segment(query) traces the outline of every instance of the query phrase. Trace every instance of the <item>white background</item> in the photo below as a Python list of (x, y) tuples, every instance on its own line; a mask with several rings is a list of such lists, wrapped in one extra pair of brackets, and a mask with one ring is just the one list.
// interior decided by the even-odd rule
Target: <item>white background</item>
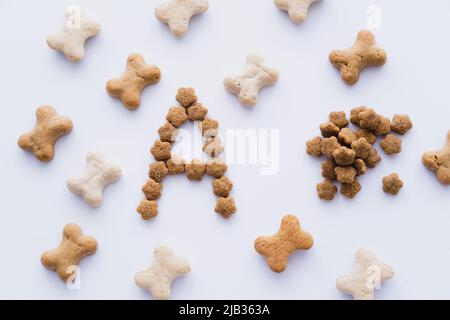
[[(151, 265), (153, 246), (165, 243), (191, 262), (192, 273), (174, 282), (172, 299), (346, 299), (335, 287), (336, 277), (352, 270), (355, 251), (362, 246), (368, 247), (396, 270), (395, 278), (382, 286), (375, 296), (383, 299), (450, 298), (450, 189), (440, 184), (421, 164), (421, 154), (425, 151), (442, 148), (449, 125), (450, 15), (450, 1), (434, 0), (425, 4), (417, 0), (326, 0), (314, 5), (304, 25), (295, 25), (269, 0), (211, 0), (208, 13), (194, 18), (184, 39), (177, 39), (153, 15), (156, 0), (128, 1), (77, 1), (87, 14), (101, 22), (103, 31), (88, 43), (86, 57), (81, 63), (73, 64), (46, 46), (45, 38), (63, 28), (65, 7), (72, 1), (38, 1), (0, 0), (1, 60), (0, 100), (2, 111), (0, 119), (0, 215), (0, 298), (115, 299), (148, 299), (151, 295), (134, 285), (134, 273)], [(153, 160), (148, 151), (169, 107), (174, 104), (176, 89), (184, 84), (195, 87), (200, 99), (210, 109), (210, 116), (220, 120), (222, 128), (280, 129), (279, 174), (263, 177), (257, 165), (231, 165), (229, 171), (239, 212), (227, 221), (214, 213), (215, 200), (208, 176), (200, 183), (189, 182), (184, 176), (166, 178), (157, 219), (145, 223), (134, 210), (143, 196), (139, 188), (146, 180), (148, 164)], [(321, 202), (316, 195), (315, 184), (321, 180), (320, 161), (305, 155), (305, 141), (318, 134), (318, 126), (332, 110), (347, 110), (362, 104), (373, 107), (386, 116), (407, 112), (414, 121), (414, 129), (404, 137), (402, 154), (391, 157), (383, 156), (382, 164), (361, 178), (362, 191), (352, 202), (339, 196), (331, 203)], [(351, 88), (342, 82), (337, 71), (328, 61), (329, 50), (349, 47), (367, 20), (366, 9), (374, 3), (382, 9), (381, 29), (376, 32), (377, 43), (388, 52), (388, 63), (383, 67), (364, 71), (359, 82)], [(56, 275), (41, 266), (40, 257), (43, 251), (56, 247), (60, 240), (63, 226), (71, 221), (79, 224), (87, 235), (94, 235), (99, 244), (98, 253), (81, 261), (82, 285), (79, 291), (69, 291)], [(253, 250), (253, 241), (257, 236), (273, 234), (278, 229), (281, 217), (288, 212), (297, 215), (316, 241), (312, 250), (291, 255), (287, 270), (280, 275), (270, 271), (263, 258)], [(57, 142), (55, 160), (45, 165), (15, 145), (19, 135), (33, 128), (35, 108), (44, 104), (53, 105), (59, 114), (69, 116), (74, 122), (74, 131)], [(97, 149), (122, 167), (123, 178), (106, 189), (103, 206), (93, 210), (66, 188), (66, 179), (83, 171), (86, 153)], [(143, 54), (147, 62), (158, 65), (162, 71), (161, 82), (144, 90), (140, 110), (130, 112), (105, 92), (105, 82), (123, 73), (127, 55), (134, 51)], [(267, 63), (280, 71), (280, 81), (274, 86), (263, 90), (256, 108), (246, 109), (222, 87), (225, 74), (241, 71), (247, 54), (252, 52), (263, 53)], [(397, 171), (406, 184), (397, 197), (388, 196), (381, 191), (381, 177)]]

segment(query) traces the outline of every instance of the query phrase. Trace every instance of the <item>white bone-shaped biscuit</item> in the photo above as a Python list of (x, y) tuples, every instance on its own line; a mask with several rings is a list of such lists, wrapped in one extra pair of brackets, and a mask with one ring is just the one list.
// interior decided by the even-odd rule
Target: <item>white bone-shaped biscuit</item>
[(394, 275), (394, 269), (390, 266), (379, 261), (375, 255), (370, 250), (362, 248), (357, 251), (356, 256), (356, 265), (353, 270), (353, 271), (346, 275), (338, 277), (336, 283), (337, 288), (340, 292), (351, 294), (355, 300), (373, 300), (374, 296), (374, 289), (379, 287), (382, 282), (391, 279)]
[(121, 177), (121, 170), (118, 166), (107, 162), (102, 154), (95, 152), (90, 152), (87, 156), (85, 172), (80, 177), (68, 179), (67, 184), (70, 191), (82, 196), (85, 201), (92, 207), (98, 207), (101, 205), (103, 196), (103, 190), (107, 185), (116, 181)]
[(264, 64), (264, 60), (260, 55), (252, 54), (247, 57), (246, 64), (243, 72), (239, 75), (226, 76), (224, 80), (224, 85), (227, 90), (233, 94), (238, 96), (241, 103), (246, 106), (253, 106), (256, 104), (259, 92), (263, 87), (274, 84), (278, 81), (279, 75), (278, 71)]
[(275, 4), (280, 10), (287, 11), (290, 18), (294, 23), (298, 23), (302, 22), (307, 18), (309, 7), (314, 3), (321, 0), (275, 0)]
[(59, 33), (52, 35), (47, 38), (47, 43), (50, 48), (64, 53), (67, 59), (73, 62), (81, 60), (85, 54), (85, 42), (90, 38), (101, 32), (101, 25), (93, 20), (86, 18), (81, 10), (78, 6), (69, 6), (66, 10), (65, 14), (66, 18), (63, 31)]
[(203, 13), (207, 11), (209, 6), (208, 0), (165, 0), (164, 2), (158, 5), (155, 9), (155, 16), (162, 22), (168, 24), (170, 30), (175, 36), (180, 37), (184, 35), (188, 30), (189, 26), (189, 22), (192, 16)]
[(178, 277), (184, 275), (190, 272), (191, 268), (187, 260), (183, 258), (175, 256), (171, 248), (164, 246), (159, 246), (154, 248), (154, 262), (147, 270), (135, 273), (135, 282), (138, 287), (149, 290), (155, 300), (166, 300), (170, 298), (171, 292), (171, 283)]

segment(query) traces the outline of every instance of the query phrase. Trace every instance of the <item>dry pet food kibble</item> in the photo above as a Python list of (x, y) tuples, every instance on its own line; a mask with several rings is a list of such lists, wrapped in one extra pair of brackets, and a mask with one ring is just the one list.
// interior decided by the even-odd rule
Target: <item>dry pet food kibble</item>
[(66, 18), (63, 31), (57, 34), (49, 36), (47, 39), (47, 43), (50, 48), (59, 51), (63, 53), (69, 61), (76, 62), (82, 59), (85, 54), (85, 42), (90, 38), (101, 32), (101, 25), (93, 20), (86, 18), (81, 10), (79, 6), (69, 6), (66, 10), (65, 14)]
[(289, 255), (296, 250), (309, 250), (313, 245), (313, 238), (309, 233), (301, 229), (299, 220), (294, 215), (287, 215), (283, 217), (279, 231), (274, 236), (267, 236), (259, 237), (255, 240), (254, 245), (256, 251), (267, 258), (267, 262), (271, 270), (275, 272), (282, 272), (286, 269)]
[(391, 130), (401, 135), (403, 135), (412, 128), (413, 125), (408, 115), (395, 115), (391, 123)]
[(332, 64), (337, 67), (340, 71), (342, 79), (349, 85), (355, 84), (358, 81), (360, 73), (364, 68), (371, 66), (380, 66), (384, 65), (387, 59), (387, 55), (384, 50), (375, 46), (375, 39), (373, 34), (367, 30), (363, 30), (358, 33), (357, 40), (351, 48), (346, 50), (335, 50), (330, 53), (329, 58)]
[(97, 242), (93, 237), (83, 236), (81, 228), (74, 224), (69, 224), (64, 227), (62, 240), (60, 244), (56, 249), (44, 252), (41, 257), (41, 263), (48, 269), (57, 272), (59, 276), (63, 281), (67, 281), (72, 275), (76, 276), (77, 265), (83, 257), (94, 254), (97, 249)]
[(103, 191), (106, 186), (118, 180), (121, 175), (121, 169), (116, 165), (108, 163), (102, 154), (95, 152), (91, 152), (87, 155), (85, 172), (80, 177), (68, 179), (67, 184), (70, 191), (82, 196), (85, 201), (92, 207), (98, 207), (101, 205), (103, 196)]
[(224, 218), (226, 219), (236, 212), (236, 206), (234, 200), (234, 198), (230, 197), (222, 197), (218, 198), (216, 203), (215, 212), (219, 214)]
[(187, 179), (197, 181), (201, 181), (206, 171), (206, 164), (201, 161), (201, 160), (197, 159), (193, 159), (190, 163), (186, 164), (186, 168), (185, 169), (187, 175)]
[(127, 60), (127, 64), (125, 74), (119, 78), (108, 81), (106, 87), (107, 92), (113, 97), (121, 99), (124, 106), (130, 110), (135, 110), (140, 106), (141, 100), (141, 92), (146, 86), (155, 84), (159, 82), (161, 75), (161, 71), (157, 66), (145, 64), (144, 58), (139, 54), (130, 54)]
[(314, 3), (320, 0), (275, 0), (275, 4), (280, 10), (287, 11), (290, 18), (294, 23), (298, 23), (303, 22), (307, 18), (308, 12), (309, 7)]
[(319, 183), (316, 187), (318, 195), (320, 199), (329, 201), (333, 200), (335, 195), (337, 192), (337, 188), (334, 184), (333, 181), (327, 179), (321, 183)]
[(388, 134), (382, 141), (381, 139), (380, 145), (385, 153), (389, 155), (392, 154), (396, 153), (400, 153), (401, 151), (402, 140), (398, 137), (392, 134)]
[(150, 178), (149, 178), (142, 188), (142, 190), (148, 201), (149, 200), (155, 200), (159, 199), (161, 195), (162, 185), (162, 184), (157, 182)]
[(425, 167), (432, 171), (436, 172), (436, 176), (439, 181), (444, 184), (449, 185), (450, 183), (450, 131), (448, 131), (446, 143), (442, 149), (438, 151), (433, 151), (427, 152), (422, 156), (422, 161)]
[(264, 64), (264, 60), (260, 55), (252, 54), (247, 57), (246, 64), (243, 72), (239, 75), (226, 76), (223, 83), (226, 89), (233, 94), (238, 96), (242, 105), (247, 106), (254, 106), (257, 101), (259, 91), (266, 86), (275, 84), (278, 81), (279, 75), (278, 71)]
[(356, 265), (353, 270), (353, 271), (346, 275), (338, 277), (336, 281), (336, 286), (338, 290), (344, 293), (351, 294), (355, 300), (374, 300), (374, 289), (379, 287), (381, 283), (394, 277), (394, 269), (390, 266), (379, 261), (375, 255), (367, 249), (359, 249), (356, 255)]
[(163, 161), (156, 161), (158, 162), (153, 162), (149, 167), (149, 177), (153, 179), (155, 181), (159, 183), (163, 180), (164, 177), (168, 175), (169, 171), (166, 165)]
[(164, 23), (168, 24), (170, 30), (175, 36), (180, 37), (184, 35), (188, 30), (189, 26), (189, 22), (192, 16), (204, 13), (208, 10), (208, 0), (165, 0), (155, 8), (155, 15), (157, 19)]
[(185, 275), (191, 271), (191, 267), (186, 259), (176, 256), (171, 248), (164, 246), (159, 246), (154, 248), (154, 260), (152, 265), (147, 270), (135, 273), (135, 282), (138, 287), (149, 290), (154, 299), (159, 300), (166, 300), (170, 298), (171, 292), (171, 284), (176, 278)]
[(161, 140), (157, 140), (154, 144), (150, 151), (151, 153), (157, 161), (162, 161), (170, 159), (171, 155), (171, 144), (168, 142), (162, 142)]
[(72, 121), (68, 118), (57, 115), (56, 111), (50, 106), (40, 106), (36, 112), (36, 124), (33, 130), (21, 136), (18, 141), (19, 148), (32, 152), (37, 159), (44, 162), (48, 162), (52, 160), (54, 156), (54, 146), (58, 138), (71, 132), (73, 126)]
[(392, 195), (397, 195), (399, 191), (403, 186), (403, 182), (400, 178), (397, 173), (394, 173), (388, 176), (384, 177), (383, 177), (382, 181), (383, 185), (383, 191)]
[(158, 206), (156, 201), (152, 200), (149, 200), (143, 199), (137, 209), (137, 213), (141, 214), (143, 220), (148, 220), (157, 216), (158, 214)]

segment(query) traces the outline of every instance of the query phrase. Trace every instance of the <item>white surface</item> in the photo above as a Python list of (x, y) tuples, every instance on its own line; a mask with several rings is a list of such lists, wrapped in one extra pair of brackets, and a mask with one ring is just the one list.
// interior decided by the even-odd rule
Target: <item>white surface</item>
[[(65, 7), (72, 2), (47, 0), (36, 1), (0, 0), (0, 27), (2, 38), (0, 98), (3, 114), (0, 118), (0, 143), (2, 150), (0, 173), (0, 251), (2, 255), (0, 278), (0, 298), (127, 298), (148, 299), (150, 294), (134, 285), (133, 274), (151, 264), (154, 245), (167, 244), (191, 262), (193, 272), (173, 283), (173, 299), (207, 298), (336, 299), (348, 298), (335, 290), (335, 277), (351, 271), (355, 252), (361, 246), (369, 247), (384, 261), (395, 268), (397, 274), (376, 293), (376, 298), (450, 298), (450, 211), (450, 189), (439, 184), (432, 174), (423, 167), (420, 160), (424, 151), (441, 148), (449, 127), (449, 98), (450, 42), (448, 38), (450, 1), (434, 0), (425, 7), (421, 1), (326, 0), (313, 5), (306, 23), (296, 26), (269, 0), (211, 0), (209, 12), (195, 18), (187, 35), (181, 40), (174, 37), (166, 26), (154, 19), (153, 10), (158, 1), (77, 1), (87, 13), (101, 22), (103, 31), (88, 43), (85, 60), (78, 64), (70, 64), (63, 56), (49, 49), (45, 42), (46, 37), (63, 27)], [(183, 176), (166, 179), (158, 218), (149, 222), (142, 221), (134, 209), (143, 197), (140, 188), (146, 179), (148, 165), (152, 160), (148, 150), (157, 136), (157, 131), (180, 85), (191, 85), (223, 128), (249, 128), (280, 129), (280, 169), (277, 175), (261, 176), (256, 165), (233, 165), (229, 170), (239, 211), (232, 219), (224, 220), (214, 213), (215, 198), (208, 177), (201, 183), (191, 183)], [(349, 109), (362, 104), (373, 106), (382, 114), (409, 113), (414, 122), (414, 129), (404, 138), (403, 152), (395, 157), (383, 157), (382, 164), (362, 178), (362, 192), (351, 202), (340, 196), (331, 203), (322, 202), (316, 197), (315, 184), (321, 180), (320, 161), (305, 155), (304, 141), (318, 134), (318, 125), (335, 109)], [(377, 42), (388, 52), (389, 60), (384, 67), (364, 71), (358, 84), (350, 88), (342, 82), (337, 71), (328, 61), (329, 50), (351, 46), (358, 30), (365, 27), (367, 6), (377, 4), (382, 10), (381, 30), (376, 32)], [(70, 222), (78, 223), (86, 234), (95, 236), (99, 244), (98, 253), (82, 261), (82, 289), (69, 291), (53, 272), (45, 270), (40, 263), (40, 253), (59, 244), (63, 226)], [(257, 236), (275, 233), (284, 213), (295, 213), (316, 241), (312, 250), (292, 256), (286, 271), (280, 274), (271, 273), (263, 258), (253, 250), (253, 241)], [(74, 121), (74, 131), (57, 142), (55, 160), (44, 165), (16, 146), (17, 137), (33, 127), (35, 109), (41, 104), (50, 104)], [(118, 100), (110, 98), (104, 88), (106, 81), (123, 73), (127, 55), (136, 51), (142, 53), (148, 62), (158, 65), (162, 71), (162, 82), (144, 91), (142, 107), (134, 113), (125, 109)], [(122, 180), (106, 188), (103, 206), (95, 211), (66, 188), (66, 179), (83, 171), (87, 151), (98, 150), (123, 168)], [(263, 91), (254, 109), (247, 110), (221, 86), (224, 75), (242, 70), (247, 54), (257, 51), (263, 54), (267, 62), (281, 71), (278, 84)], [(398, 197), (386, 196), (381, 189), (381, 177), (395, 171), (399, 173), (406, 185)]]

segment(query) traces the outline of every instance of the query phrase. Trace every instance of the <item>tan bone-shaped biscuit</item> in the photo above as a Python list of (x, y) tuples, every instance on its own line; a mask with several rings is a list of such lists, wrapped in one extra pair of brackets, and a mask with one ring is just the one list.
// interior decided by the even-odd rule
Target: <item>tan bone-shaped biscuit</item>
[(85, 172), (79, 177), (68, 178), (67, 185), (70, 191), (82, 196), (85, 201), (92, 207), (98, 207), (101, 205), (103, 196), (103, 190), (107, 185), (116, 181), (121, 177), (121, 169), (116, 165), (108, 163), (103, 155), (97, 152), (91, 152), (87, 155)]
[(178, 277), (184, 275), (190, 272), (191, 268), (187, 260), (183, 258), (175, 256), (171, 248), (164, 246), (159, 246), (154, 248), (154, 263), (147, 269), (135, 274), (135, 282), (138, 287), (148, 289), (152, 295), (154, 299), (161, 300), (166, 300), (170, 298), (171, 292), (171, 283)]
[(85, 42), (90, 38), (101, 32), (101, 25), (93, 20), (86, 18), (78, 6), (69, 6), (66, 10), (66, 19), (63, 31), (59, 33), (52, 35), (47, 38), (47, 43), (50, 48), (59, 51), (63, 53), (69, 61), (76, 62), (82, 59), (85, 54)]
[(58, 138), (71, 132), (73, 126), (72, 122), (69, 118), (60, 116), (58, 115), (53, 107), (49, 106), (40, 106), (36, 112), (36, 125), (31, 131), (21, 136), (18, 140), (19, 147), (27, 151), (31, 151), (38, 160), (45, 162), (51, 161), (54, 157), (54, 146)]
[(367, 30), (363, 30), (358, 33), (356, 41), (352, 47), (346, 50), (334, 50), (329, 54), (329, 59), (332, 64), (339, 69), (343, 80), (350, 85), (355, 84), (359, 79), (360, 72), (365, 68), (371, 66), (381, 66), (385, 64), (387, 60), (387, 54), (382, 48), (376, 47), (375, 38), (371, 32)]
[(41, 257), (41, 263), (48, 269), (57, 272), (59, 276), (63, 281), (67, 281), (71, 276), (75, 274), (75, 268), (83, 257), (94, 254), (97, 249), (97, 242), (93, 237), (83, 236), (81, 229), (75, 224), (69, 224), (64, 227), (63, 234), (63, 238), (60, 244), (56, 249), (44, 252)]
[(154, 65), (146, 65), (144, 58), (139, 54), (135, 53), (128, 56), (126, 70), (123, 76), (111, 80), (107, 82), (106, 89), (107, 91), (112, 97), (121, 99), (124, 106), (130, 110), (135, 110), (140, 106), (141, 100), (141, 92), (146, 86), (155, 84), (159, 82), (161, 75), (160, 69)]
[(275, 0), (276, 6), (281, 10), (287, 11), (290, 18), (294, 23), (298, 23), (302, 22), (307, 18), (309, 7), (314, 3), (321, 0)]
[(255, 240), (254, 245), (255, 249), (258, 253), (267, 257), (267, 262), (271, 270), (275, 272), (282, 272), (286, 269), (289, 255), (296, 250), (309, 250), (313, 245), (313, 238), (309, 233), (301, 229), (299, 219), (292, 215), (287, 215), (282, 218), (280, 229), (275, 235), (259, 237)]
[(279, 75), (278, 71), (264, 64), (264, 60), (260, 55), (252, 54), (247, 57), (246, 64), (243, 72), (239, 75), (226, 76), (224, 80), (224, 85), (227, 90), (233, 94), (238, 96), (241, 103), (246, 106), (254, 106), (257, 101), (259, 91), (266, 86), (275, 84), (278, 81)]
[(190, 19), (195, 15), (205, 13), (208, 9), (209, 5), (208, 0), (165, 0), (164, 2), (158, 5), (155, 9), (155, 15), (157, 19), (164, 23), (168, 24), (170, 30), (175, 36), (180, 37), (184, 35), (188, 31)]
[(442, 149), (438, 151), (433, 151), (427, 152), (423, 155), (422, 160), (425, 167), (435, 172), (436, 172), (436, 176), (439, 181), (444, 184), (449, 185), (450, 183), (450, 131), (448, 131), (446, 143)]
[(356, 265), (353, 270), (353, 271), (346, 275), (338, 277), (336, 283), (337, 288), (340, 292), (351, 294), (355, 300), (372, 300), (374, 297), (374, 289), (378, 287), (384, 281), (391, 279), (395, 273), (393, 268), (379, 261), (375, 255), (370, 250), (362, 248), (357, 251), (356, 256)]

